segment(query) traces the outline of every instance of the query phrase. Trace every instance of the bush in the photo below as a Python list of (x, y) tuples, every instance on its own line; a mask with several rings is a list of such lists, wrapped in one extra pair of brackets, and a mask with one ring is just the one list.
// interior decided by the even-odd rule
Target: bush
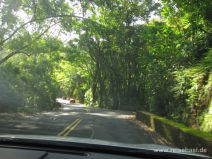
[(2, 81), (0, 78), (1, 83), (0, 81), (0, 112), (15, 112), (17, 111), (19, 107), (23, 106), (23, 99), (21, 95), (17, 92), (13, 92), (6, 83), (2, 83)]
[(210, 118), (211, 119), (209, 110), (212, 97), (212, 71), (211, 73), (212, 67), (212, 50), (210, 50), (207, 54), (207, 56), (198, 64), (192, 67), (191, 67), (177, 71), (173, 74), (175, 74), (176, 83), (174, 87), (173, 86), (173, 90), (175, 94), (177, 110), (175, 114), (180, 120), (190, 126), (192, 126), (201, 129), (205, 131), (212, 131), (212, 125), (210, 126), (205, 126), (209, 124), (204, 123)]
[(84, 103), (88, 106), (92, 106), (93, 104), (92, 90), (90, 89), (88, 89), (85, 94), (84, 99)]

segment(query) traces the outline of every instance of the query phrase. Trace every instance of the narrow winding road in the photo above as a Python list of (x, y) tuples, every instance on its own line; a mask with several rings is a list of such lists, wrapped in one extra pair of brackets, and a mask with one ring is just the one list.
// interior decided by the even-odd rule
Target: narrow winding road
[(81, 104), (68, 104), (66, 100), (58, 99), (62, 103), (62, 107), (59, 111), (53, 112), (47, 112), (35, 115), (29, 116), (25, 116), (9, 119), (0, 118), (0, 135), (11, 134), (19, 134), (42, 135), (46, 135), (68, 137), (75, 137), (95, 139), (134, 144), (161, 144), (155, 136), (141, 125), (137, 124), (135, 120), (132, 119), (133, 113), (125, 111), (114, 111), (102, 109), (92, 108), (88, 108)]

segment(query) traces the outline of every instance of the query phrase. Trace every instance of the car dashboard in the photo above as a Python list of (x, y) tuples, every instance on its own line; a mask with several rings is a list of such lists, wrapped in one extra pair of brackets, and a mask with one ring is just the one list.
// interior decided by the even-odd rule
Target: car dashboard
[(27, 137), (21, 136), (12, 136), (4, 136), (0, 137), (0, 159), (139, 159), (162, 159), (160, 158), (167, 159), (182, 159), (180, 158), (187, 159), (207, 159), (211, 157), (203, 155), (197, 154), (184, 154), (165, 152), (154, 152), (153, 150), (149, 149), (140, 148), (117, 145), (115, 143), (107, 144), (100, 144), (96, 141), (90, 144), (91, 140), (81, 139), (84, 141), (80, 143), (80, 139), (69, 139), (72, 140), (67, 142), (68, 138), (53, 138), (48, 137), (28, 136)]
[(34, 150), (18, 148), (10, 148), (4, 147), (6, 148), (0, 148), (0, 159), (137, 159), (137, 157), (125, 156), (109, 154), (96, 153), (92, 152), (93, 153), (76, 152), (66, 153), (54, 152), (46, 151)]

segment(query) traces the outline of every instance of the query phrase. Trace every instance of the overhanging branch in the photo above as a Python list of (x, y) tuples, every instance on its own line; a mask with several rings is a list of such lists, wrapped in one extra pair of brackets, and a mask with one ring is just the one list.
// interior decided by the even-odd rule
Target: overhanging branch
[(70, 15), (63, 14), (65, 15), (58, 15), (42, 18), (35, 18), (28, 21), (24, 23), (17, 28), (6, 38), (1, 41), (0, 42), (0, 46), (1, 46), (7, 41), (13, 37), (16, 33), (27, 25), (34, 22), (48, 19), (55, 18), (71, 17), (82, 19), (88, 19), (80, 16)]
[(0, 60), (0, 66), (2, 64), (15, 55), (20, 54), (20, 53), (24, 54), (28, 56), (30, 56), (30, 54), (28, 54), (23, 50), (25, 49), (32, 45), (32, 43), (36, 41), (42, 37), (51, 27), (57, 24), (56, 22), (55, 24), (50, 26), (46, 29), (39, 35), (34, 39), (33, 38), (32, 42), (26, 45), (25, 45), (21, 48), (17, 50), (13, 51), (7, 55), (7, 56)]

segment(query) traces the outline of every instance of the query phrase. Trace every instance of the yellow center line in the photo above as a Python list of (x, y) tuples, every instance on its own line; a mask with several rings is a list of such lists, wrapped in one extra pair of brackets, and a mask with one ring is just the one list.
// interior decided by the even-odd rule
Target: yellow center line
[(74, 130), (82, 120), (81, 118), (80, 120), (79, 120), (71, 127), (69, 129), (63, 136), (67, 136), (70, 132)]
[(77, 119), (69, 125), (62, 131), (60, 133), (59, 132), (57, 136), (63, 136), (63, 134), (67, 131), (76, 123), (81, 119)]

